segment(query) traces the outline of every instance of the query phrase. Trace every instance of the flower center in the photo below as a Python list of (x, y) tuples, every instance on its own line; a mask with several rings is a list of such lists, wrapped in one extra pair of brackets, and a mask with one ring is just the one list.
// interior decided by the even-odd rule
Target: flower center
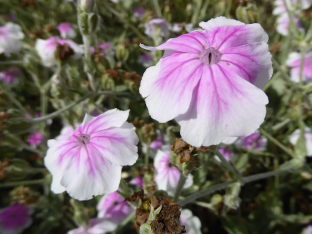
[(86, 146), (90, 141), (90, 135), (86, 134), (80, 134), (78, 138), (77, 139), (78, 143), (82, 146)]
[(199, 56), (203, 63), (208, 65), (210, 66), (217, 63), (221, 60), (221, 54), (218, 50), (213, 47), (206, 48), (208, 49), (203, 50)]

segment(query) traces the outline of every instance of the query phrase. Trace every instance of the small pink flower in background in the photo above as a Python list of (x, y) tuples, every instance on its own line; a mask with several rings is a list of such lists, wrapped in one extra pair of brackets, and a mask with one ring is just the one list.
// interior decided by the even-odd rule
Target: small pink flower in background
[(159, 134), (156, 139), (155, 141), (151, 142), (150, 147), (152, 150), (157, 151), (159, 148), (160, 150), (163, 145), (162, 138), (163, 137)]
[[(277, 27), (276, 29), (281, 35), (286, 36), (289, 34), (289, 26), (290, 20), (287, 13), (283, 14), (277, 19)], [(294, 17), (293, 20), (298, 29), (302, 32), (304, 32), (304, 29), (301, 24), (300, 20), (296, 17)]]
[[(289, 9), (289, 10), (294, 11), (294, 7), (300, 3), (298, 2), (301, 2), (301, 6), (300, 8), (304, 10), (309, 8), (312, 4), (312, 1), (310, 0), (286, 0), (286, 3)], [(273, 15), (279, 15), (285, 13), (287, 13), (286, 6), (285, 8), (284, 0), (275, 0), (274, 5), (275, 5), (275, 9), (273, 11)]]
[(139, 63), (140, 63), (145, 67), (149, 67), (151, 65), (152, 61), (152, 56), (149, 54), (145, 54), (140, 56), (139, 57), (137, 61)]
[[(101, 55), (106, 56), (114, 56), (114, 50), (112, 44), (109, 42), (105, 43), (98, 43), (98, 47), (101, 54)], [(91, 53), (94, 53), (95, 52), (95, 48), (93, 47), (91, 47), (90, 50)]]
[[(312, 132), (311, 128), (307, 127), (305, 127), (304, 131), (305, 141), (306, 139), (306, 144), (307, 156), (311, 157), (312, 155)], [(296, 145), (298, 140), (299, 140), (300, 134), (300, 129), (297, 129), (289, 136), (289, 140), (291, 144), (295, 146)]]
[(189, 234), (201, 234), (201, 223), (198, 217), (194, 216), (192, 212), (191, 211), (187, 209), (184, 209), (181, 211), (180, 222), (184, 227), (185, 225), (186, 233)]
[(146, 24), (145, 25), (145, 34), (152, 38), (154, 38), (156, 35), (157, 34), (162, 37), (166, 37), (165, 38), (169, 36), (169, 25), (166, 21), (165, 19), (152, 19)]
[(101, 234), (110, 232), (114, 231), (117, 227), (117, 225), (111, 221), (107, 220), (104, 218), (95, 218), (89, 220), (89, 223), (87, 227), (80, 227), (76, 229), (70, 231), (66, 234)]
[(246, 137), (242, 137), (238, 142), (238, 146), (239, 146), (242, 148), (255, 151), (262, 151), (266, 149), (267, 144), (267, 140), (263, 135), (262, 137), (258, 131), (256, 131), (256, 132)]
[(136, 134), (134, 126), (126, 121), (129, 115), (129, 111), (121, 111), (114, 109), (106, 112), (96, 117), (86, 115), (82, 124), (77, 127), (70, 139), (52, 140), (48, 140), (48, 149), (47, 154), (44, 160), (46, 166), (51, 173), (53, 177), (51, 189), (54, 193), (60, 193), (67, 191), (69, 195), (78, 200), (84, 200), (91, 199), (93, 196), (112, 193), (117, 190), (120, 182), (122, 166), (128, 165), (132, 165), (138, 160), (137, 148), (137, 144), (139, 140)]
[(33, 147), (35, 147), (43, 142), (44, 139), (42, 134), (39, 132), (35, 132), (29, 136), (28, 139), (28, 143)]
[[(164, 151), (158, 150), (154, 160), (154, 165), (156, 172), (154, 179), (156, 183), (159, 190), (163, 190), (169, 192), (167, 193), (171, 195), (174, 194), (177, 187), (180, 176), (180, 172), (179, 171), (175, 166), (170, 163), (169, 159), (170, 151)], [(192, 175), (189, 175), (183, 188), (187, 188), (193, 185), (193, 179)]]
[(42, 64), (47, 67), (51, 67), (56, 65), (57, 64), (57, 60), (55, 57), (55, 52), (57, 48), (58, 45), (65, 45), (65, 44), (69, 45), (74, 52), (73, 58), (76, 59), (80, 58), (84, 52), (82, 47), (70, 40), (64, 39), (62, 39), (58, 37), (50, 37), (50, 38), (46, 40), (38, 39), (35, 46), (38, 53), (42, 61)]
[[(234, 154), (232, 150), (228, 147), (226, 146), (222, 146), (221, 148), (220, 146), (219, 152), (229, 161), (230, 159)], [(215, 158), (219, 159), (218, 157)]]
[[(301, 55), (302, 54), (293, 52), (294, 53), (290, 53), (288, 59), (287, 58), (286, 65), (289, 67), (291, 67), (291, 80), (297, 83), (300, 81), (300, 73), (301, 59)], [(303, 68), (302, 81), (306, 82), (310, 82), (312, 79), (312, 52), (311, 52), (307, 54), (306, 54), (304, 59)]]
[(60, 24), (59, 23), (58, 27), (57, 27), (60, 33), (62, 38), (67, 38), (71, 39), (76, 37), (76, 33), (75, 30), (74, 30), (69, 22), (65, 22)]
[(106, 195), (102, 198), (97, 206), (98, 213), (98, 217), (100, 218), (104, 218), (117, 224), (121, 223), (132, 213), (133, 209), (125, 200), (125, 199), (120, 196), (117, 192), (113, 192), (113, 193)]
[(133, 178), (130, 182), (130, 184), (131, 184), (135, 185), (141, 189), (142, 189), (144, 185), (143, 178), (144, 177), (137, 177)]
[(1, 81), (7, 85), (12, 86), (17, 84), (18, 82), (19, 71), (16, 69), (8, 69), (5, 71), (0, 72), (0, 81)]
[(31, 214), (34, 213), (32, 209), (26, 206), (20, 204), (16, 204), (9, 207), (0, 210), (0, 233), (3, 234), (17, 234), (22, 233), (22, 231), (30, 226), (32, 222)]
[(303, 230), (301, 234), (312, 234), (312, 225), (310, 225), (305, 228)]
[(11, 14), (7, 14), (9, 15), (6, 15), (6, 19), (9, 21), (16, 21), (16, 19), (15, 15)]
[(0, 55), (1, 53), (8, 54), (13, 53), (17, 53), (20, 51), (21, 45), (21, 41), (24, 37), (24, 34), (23, 34), (19, 25), (9, 22), (5, 24), (5, 26), (0, 27)]
[(134, 13), (134, 16), (139, 19), (141, 19), (143, 16), (145, 12), (145, 9), (142, 7), (138, 8), (137, 8)]
[(140, 47), (150, 50), (165, 50), (164, 56), (156, 65), (147, 69), (143, 75), (140, 88), (140, 93), (145, 99), (151, 118), (163, 123), (175, 119), (181, 126), (181, 136), (186, 142), (196, 147), (216, 145), (228, 137), (248, 136), (257, 130), (264, 120), (268, 99), (265, 93), (261, 90), (271, 77), (273, 72), (271, 56), (268, 50), (268, 36), (259, 23), (247, 25), (238, 21), (219, 17), (199, 24), (205, 30), (192, 32), (169, 40), (165, 43), (155, 48), (142, 45)]

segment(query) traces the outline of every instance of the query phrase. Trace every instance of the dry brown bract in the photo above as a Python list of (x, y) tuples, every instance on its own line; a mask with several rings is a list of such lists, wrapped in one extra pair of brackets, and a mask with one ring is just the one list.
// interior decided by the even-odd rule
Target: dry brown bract
[(67, 44), (62, 45), (58, 44), (56, 51), (56, 55), (55, 53), (56, 58), (62, 61), (64, 61), (68, 59), (73, 55), (74, 55), (74, 52), (72, 48)]

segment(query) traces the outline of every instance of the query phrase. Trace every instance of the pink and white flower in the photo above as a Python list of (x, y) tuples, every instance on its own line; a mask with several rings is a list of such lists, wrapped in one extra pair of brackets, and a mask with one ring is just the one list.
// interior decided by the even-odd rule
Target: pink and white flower
[(263, 151), (266, 149), (267, 143), (267, 137), (266, 139), (263, 135), (262, 137), (258, 131), (256, 131), (256, 132), (246, 137), (241, 137), (237, 143), (237, 145), (240, 147), (248, 150), (259, 151)]
[(311, 225), (307, 226), (307, 227), (303, 229), (302, 234), (312, 234), (312, 225)]
[(130, 184), (131, 184), (135, 185), (141, 189), (142, 189), (144, 185), (143, 178), (144, 177), (137, 177), (133, 178), (130, 182)]
[[(302, 54), (293, 52), (294, 53), (290, 53), (288, 58), (286, 62), (287, 67), (291, 67), (291, 80), (297, 83), (300, 81), (300, 73), (301, 59), (301, 55)], [(310, 82), (312, 79), (312, 52), (307, 53), (304, 58), (303, 68), (302, 81), (306, 82)]]
[[(310, 0), (286, 0), (287, 8), (288, 6), (289, 10), (294, 11), (296, 6), (301, 2), (301, 4), (300, 8), (304, 10), (309, 8), (312, 4), (312, 1)], [(274, 5), (276, 6), (274, 10), (273, 11), (273, 15), (277, 15), (285, 13), (287, 13), (287, 11), (286, 7), (284, 3), (284, 0), (275, 0)]]
[(107, 220), (104, 218), (97, 218), (93, 219), (90, 219), (87, 227), (80, 227), (76, 229), (70, 231), (66, 234), (102, 234), (114, 231), (117, 227), (117, 225), (111, 221)]
[(169, 40), (165, 43), (155, 48), (142, 45), (140, 47), (150, 50), (165, 50), (165, 54), (158, 64), (147, 69), (143, 76), (140, 89), (140, 93), (145, 99), (151, 117), (162, 123), (174, 119), (181, 125), (181, 136), (188, 143), (197, 147), (215, 145), (229, 137), (247, 136), (256, 131), (264, 120), (268, 99), (265, 93), (261, 90), (273, 74), (271, 55), (268, 50), (268, 36), (259, 23), (247, 25), (238, 21), (219, 17), (199, 24), (204, 30), (192, 32)]
[(98, 205), (97, 204), (98, 216), (100, 218), (104, 218), (117, 224), (121, 223), (133, 212), (133, 208), (125, 201), (125, 199), (120, 196), (117, 192), (113, 192), (113, 193), (103, 196)]
[(156, 37), (154, 36), (168, 37), (169, 35), (169, 30), (170, 26), (169, 25), (166, 21), (165, 19), (157, 18), (158, 19), (154, 19), (150, 20), (146, 25), (145, 23), (145, 34), (152, 38)]
[[(306, 144), (307, 156), (311, 157), (312, 155), (312, 132), (311, 128), (305, 127), (304, 130), (304, 134), (306, 142)], [(289, 137), (289, 140), (291, 144), (295, 146), (296, 145), (298, 140), (299, 140), (300, 134), (300, 129), (296, 129)]]
[(146, 54), (139, 56), (138, 60), (136, 61), (141, 64), (145, 67), (149, 67), (151, 65), (152, 61), (152, 56), (149, 54)]
[(140, 7), (136, 9), (134, 13), (134, 16), (139, 19), (143, 19), (142, 18), (145, 12), (145, 9), (142, 7)]
[[(277, 29), (276, 27), (277, 32), (284, 36), (287, 36), (289, 33), (289, 29), (288, 31), (290, 20), (287, 13), (283, 13), (277, 20)], [(296, 17), (294, 17), (293, 20), (299, 31), (304, 32), (304, 28), (302, 26), (300, 20)]]
[[(219, 148), (219, 151), (224, 157), (226, 159), (229, 161), (234, 154), (232, 150), (227, 146), (223, 146)], [(214, 157), (219, 161), (221, 160), (217, 157), (219, 156)]]
[(58, 27), (57, 27), (60, 33), (62, 38), (67, 38), (71, 39), (76, 37), (76, 33), (75, 30), (74, 30), (69, 22), (65, 22), (60, 24), (59, 23)]
[[(156, 171), (156, 175), (154, 178), (155, 181), (159, 190), (163, 190), (169, 192), (167, 193), (171, 195), (175, 193), (181, 173), (180, 172), (175, 166), (170, 163), (169, 159), (170, 151), (164, 151), (158, 150), (154, 160), (154, 166)], [(187, 188), (193, 185), (193, 178), (191, 174), (187, 178), (184, 188)]]
[(20, 51), (21, 45), (21, 41), (24, 37), (24, 35), (21, 30), (21, 28), (19, 25), (9, 22), (5, 24), (5, 26), (0, 27), (0, 54), (3, 53), (8, 54), (13, 53), (17, 53)]
[(187, 209), (184, 209), (181, 211), (180, 222), (184, 227), (185, 225), (186, 233), (189, 234), (201, 234), (201, 223), (198, 217), (194, 216), (192, 212), (191, 211)]
[(32, 224), (32, 220), (31, 215), (34, 211), (32, 209), (26, 206), (20, 204), (16, 204), (9, 207), (0, 210), (0, 233), (3, 234), (17, 234), (22, 233), (23, 230), (27, 228)]
[(70, 40), (66, 39), (62, 39), (58, 37), (50, 37), (50, 38), (46, 40), (38, 39), (36, 43), (35, 47), (42, 61), (42, 64), (47, 67), (51, 67), (57, 65), (57, 60), (55, 57), (55, 52), (57, 48), (58, 45), (65, 45), (65, 44), (69, 45), (74, 52), (73, 58), (76, 59), (80, 58), (84, 52), (82, 47)]
[(132, 124), (126, 122), (129, 115), (129, 111), (121, 111), (114, 109), (106, 112), (96, 117), (86, 115), (82, 124), (77, 127), (70, 139), (52, 140), (48, 140), (48, 149), (47, 154), (44, 160), (46, 166), (51, 173), (53, 177), (51, 189), (54, 193), (60, 193), (67, 191), (69, 195), (78, 200), (84, 200), (91, 199), (93, 196), (112, 193), (117, 190), (120, 182), (122, 166), (128, 165), (132, 165), (138, 160), (137, 148), (136, 144), (140, 141), (135, 133), (135, 129)]
[(35, 132), (29, 136), (28, 139), (28, 143), (33, 147), (35, 147), (43, 142), (44, 138), (42, 134), (39, 132)]
[(17, 69), (8, 69), (5, 71), (0, 72), (0, 81), (1, 81), (7, 85), (12, 86), (17, 84), (18, 83), (18, 79), (19, 73)]

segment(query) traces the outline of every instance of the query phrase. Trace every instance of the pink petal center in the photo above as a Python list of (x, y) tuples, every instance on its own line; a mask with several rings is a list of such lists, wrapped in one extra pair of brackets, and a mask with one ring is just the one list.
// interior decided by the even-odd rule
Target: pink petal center
[(86, 146), (90, 141), (90, 135), (88, 134), (80, 134), (77, 139), (78, 144), (81, 146)]
[(199, 58), (201, 59), (203, 63), (210, 66), (217, 63), (221, 60), (221, 55), (220, 51), (219, 51), (213, 47), (209, 47), (208, 49), (203, 50), (200, 54)]

